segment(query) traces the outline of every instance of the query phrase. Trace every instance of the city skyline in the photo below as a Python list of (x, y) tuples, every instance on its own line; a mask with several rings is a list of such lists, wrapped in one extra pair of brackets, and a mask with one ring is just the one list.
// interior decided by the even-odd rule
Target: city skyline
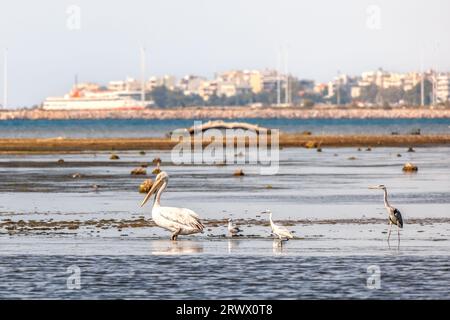
[[(131, 78), (110, 81), (106, 83), (76, 82), (70, 91), (62, 97), (49, 96), (43, 104), (44, 109), (94, 108), (92, 105), (81, 106), (76, 100), (80, 98), (97, 99), (127, 97), (131, 99), (127, 104), (141, 107), (145, 105), (161, 107), (171, 106), (216, 105), (248, 105), (255, 106), (270, 105), (287, 106), (292, 105), (311, 106), (315, 104), (349, 104), (361, 106), (400, 105), (434, 105), (440, 103), (448, 103), (450, 99), (450, 72), (435, 71), (396, 73), (381, 69), (364, 72), (360, 75), (350, 75), (342, 73), (325, 83), (317, 82), (313, 79), (303, 79), (272, 69), (262, 70), (230, 70), (216, 74), (213, 79), (193, 74), (178, 78), (172, 75), (154, 76), (139, 79)], [(161, 91), (163, 86), (167, 91)]]
[[(301, 3), (284, 0), (277, 5), (266, 1), (227, 2), (212, 5), (204, 1), (183, 2), (173, 0), (163, 4), (159, 3), (139, 4), (133, 0), (124, 5), (96, 2), (78, 1), (74, 7), (80, 9), (80, 29), (69, 29), (78, 25), (72, 2), (28, 4), (25, 12), (19, 4), (0, 9), (0, 48), (8, 48), (8, 100), (12, 107), (30, 106), (40, 102), (50, 95), (63, 95), (72, 84), (76, 73), (80, 81), (103, 83), (129, 76), (140, 79), (139, 49), (143, 44), (147, 51), (146, 76), (172, 74), (179, 78), (186, 74), (195, 73), (210, 78), (217, 72), (234, 69), (253, 69), (276, 68), (278, 48), (285, 47), (289, 54), (289, 73), (301, 78), (326, 82), (334, 77), (338, 71), (348, 74), (360, 74), (365, 71), (380, 68), (395, 72), (419, 71), (429, 69), (450, 70), (450, 45), (446, 36), (450, 23), (444, 16), (450, 4), (444, 1), (399, 1), (395, 3), (384, 1), (347, 1), (352, 4), (344, 7), (329, 1), (321, 4)], [(0, 83), (2, 90), (4, 84), (1, 76)]]

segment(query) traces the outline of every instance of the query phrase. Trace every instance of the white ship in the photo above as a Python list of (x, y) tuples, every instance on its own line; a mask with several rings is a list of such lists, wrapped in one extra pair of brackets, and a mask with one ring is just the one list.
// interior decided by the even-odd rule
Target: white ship
[(141, 101), (141, 91), (130, 91), (126, 90), (122, 91), (114, 91), (97, 87), (92, 89), (75, 87), (70, 93), (62, 97), (48, 97), (43, 103), (42, 108), (45, 110), (102, 110), (107, 109), (124, 110), (143, 109), (153, 105), (153, 101)]

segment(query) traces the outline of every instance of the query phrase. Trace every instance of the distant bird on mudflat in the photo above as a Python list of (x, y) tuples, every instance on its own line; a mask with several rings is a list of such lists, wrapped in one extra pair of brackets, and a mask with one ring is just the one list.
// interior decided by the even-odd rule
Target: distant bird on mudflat
[(228, 232), (231, 237), (237, 236), (239, 232), (243, 231), (235, 225), (233, 223), (231, 218), (229, 218), (228, 221)]
[(379, 185), (375, 186), (370, 186), (369, 189), (380, 189), (384, 191), (384, 204), (388, 213), (389, 225), (388, 239), (386, 240), (389, 242), (391, 231), (392, 224), (397, 226), (398, 236), (398, 245), (400, 245), (400, 229), (403, 228), (403, 219), (401, 214), (399, 210), (389, 204), (388, 199), (387, 189), (385, 185)]
[(272, 232), (272, 234), (276, 235), (279, 239), (282, 245), (283, 241), (288, 241), (288, 240), (293, 238), (294, 237), (292, 234), (286, 227), (278, 225), (274, 223), (272, 217), (272, 212), (269, 210), (267, 210), (262, 213), (269, 213), (269, 219)]

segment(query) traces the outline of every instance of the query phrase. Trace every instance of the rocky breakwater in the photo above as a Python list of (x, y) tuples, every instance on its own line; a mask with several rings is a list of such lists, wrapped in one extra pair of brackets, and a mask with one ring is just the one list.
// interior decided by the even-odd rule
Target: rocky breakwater
[(154, 108), (142, 110), (70, 110), (72, 111), (60, 110), (48, 111), (40, 109), (0, 110), (0, 120), (17, 119), (28, 119), (32, 120), (41, 119), (103, 119), (107, 118), (120, 119), (207, 119), (215, 118), (228, 119), (257, 118), (285, 118), (289, 119), (328, 118), (332, 118), (336, 119), (343, 118), (439, 118), (450, 118), (450, 108), (439, 108), (435, 109), (425, 108), (394, 108), (390, 109), (374, 108), (337, 108), (326, 106), (319, 106), (309, 109), (297, 107), (282, 108), (270, 107), (257, 108), (243, 107), (202, 107), (168, 108), (166, 109)]

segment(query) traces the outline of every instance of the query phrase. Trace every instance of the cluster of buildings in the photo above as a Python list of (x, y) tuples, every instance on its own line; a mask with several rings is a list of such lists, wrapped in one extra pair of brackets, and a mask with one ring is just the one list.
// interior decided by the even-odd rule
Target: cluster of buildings
[[(276, 90), (277, 87), (284, 88), (288, 77), (282, 74), (278, 74), (276, 70), (266, 70), (262, 71), (254, 70), (234, 70), (216, 74), (213, 80), (205, 77), (196, 75), (187, 75), (178, 80), (175, 76), (167, 75), (160, 77), (152, 77), (144, 82), (145, 91), (151, 91), (156, 87), (163, 86), (170, 90), (180, 90), (186, 95), (198, 95), (206, 101), (213, 95), (230, 97), (242, 94), (254, 93), (256, 94), (265, 91)], [(126, 90), (135, 91), (139, 91), (142, 87), (142, 82), (132, 78), (127, 78), (126, 80), (120, 81), (112, 81), (108, 83), (107, 90), (118, 91)]]
[[(406, 92), (418, 87), (420, 91), (422, 105), (426, 95), (430, 95), (429, 99), (431, 104), (444, 103), (450, 101), (450, 73), (437, 72), (430, 70), (422, 73), (418, 72), (398, 73), (394, 73), (379, 69), (379, 70), (361, 73), (361, 76), (352, 76), (340, 74), (328, 83), (326, 87), (322, 86), (318, 90), (327, 91), (326, 97), (339, 96), (346, 95), (350, 98), (352, 102), (356, 102), (361, 105), (365, 104), (364, 98), (361, 94), (369, 87), (374, 86), (377, 88), (381, 101), (377, 101), (378, 104), (382, 103), (383, 94), (383, 90), (394, 89), (400, 90)], [(424, 87), (427, 80), (431, 85), (431, 92), (427, 93)], [(406, 102), (399, 100), (397, 104), (403, 104)], [(340, 104), (338, 100), (337, 104)]]
[[(212, 97), (230, 97), (242, 95), (255, 95), (266, 92), (276, 97), (272, 103), (278, 106), (303, 105), (304, 100), (312, 98), (316, 102), (341, 105), (351, 103), (361, 106), (383, 105), (383, 91), (394, 88), (403, 92), (407, 92), (419, 86), (422, 99), (418, 104), (425, 105), (425, 95), (430, 104), (445, 103), (450, 102), (450, 73), (445, 73), (430, 71), (425, 72), (393, 73), (381, 69), (363, 73), (359, 76), (351, 76), (344, 74), (340, 74), (327, 83), (317, 83), (312, 80), (302, 80), (288, 74), (284, 74), (272, 69), (264, 70), (234, 70), (218, 73), (211, 79), (196, 75), (187, 75), (179, 79), (170, 75), (159, 77), (152, 77), (146, 80), (138, 80), (131, 78), (118, 81), (111, 81), (105, 86), (92, 83), (76, 83), (71, 92), (62, 97), (48, 97), (43, 104), (43, 108), (51, 110), (60, 109), (138, 109), (154, 106), (150, 93), (157, 87), (164, 87), (170, 90), (180, 92), (187, 96), (197, 95), (207, 102)], [(368, 101), (366, 96), (367, 88), (375, 88), (377, 96), (377, 101)], [(431, 90), (425, 91), (425, 81), (431, 84)], [(402, 105), (407, 103), (400, 98), (394, 104)]]
[[(350, 100), (364, 105), (364, 100), (362, 94), (365, 88), (375, 86), (380, 90), (396, 88), (406, 92), (414, 89), (417, 85), (421, 86), (426, 80), (432, 84), (431, 100), (433, 104), (446, 102), (450, 100), (450, 73), (435, 72), (431, 70), (423, 73), (417, 72), (399, 73), (389, 72), (381, 69), (362, 73), (360, 76), (352, 76), (344, 74), (340, 74), (327, 83), (317, 83), (312, 80), (302, 80), (286, 74), (279, 73), (275, 70), (266, 69), (261, 71), (257, 70), (233, 70), (219, 73), (211, 80), (201, 76), (188, 75), (178, 80), (174, 76), (153, 77), (146, 82), (145, 89), (150, 90), (157, 86), (164, 86), (171, 90), (180, 90), (186, 95), (196, 94), (200, 96), (206, 101), (213, 95), (230, 97), (242, 94), (281, 91), (283, 95), (283, 100), (277, 103), (290, 103), (296, 100), (296, 97), (302, 97), (305, 93), (319, 96), (326, 102), (339, 104), (344, 103), (343, 95), (349, 96)], [(130, 79), (136, 89), (140, 88), (140, 82)], [(399, 105), (404, 102), (398, 101)], [(122, 84), (126, 86), (127, 81)]]

